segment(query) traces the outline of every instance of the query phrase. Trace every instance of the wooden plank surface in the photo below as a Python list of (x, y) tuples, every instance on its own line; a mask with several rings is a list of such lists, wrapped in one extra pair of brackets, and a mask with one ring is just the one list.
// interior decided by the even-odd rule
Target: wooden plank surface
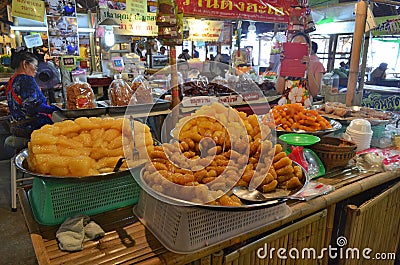
[(168, 251), (159, 242), (138, 220), (133, 214), (131, 206), (94, 216), (91, 218), (105, 230), (106, 235), (98, 240), (85, 242), (83, 251), (73, 253), (65, 252), (60, 250), (55, 236), (58, 226), (43, 226), (36, 223), (31, 212), (29, 202), (24, 189), (18, 189), (21, 205), (39, 264), (136, 264), (185, 264), (213, 254), (233, 245), (249, 239), (262, 233), (278, 228), (283, 225), (325, 208), (338, 202), (374, 187), (400, 177), (400, 172), (386, 172), (377, 174), (363, 173), (358, 172), (355, 176), (341, 175), (331, 178), (321, 178), (320, 181), (335, 186), (335, 191), (306, 202), (291, 204), (292, 214), (284, 219), (249, 232), (244, 235), (229, 239), (211, 247), (202, 249), (192, 254), (179, 254)]

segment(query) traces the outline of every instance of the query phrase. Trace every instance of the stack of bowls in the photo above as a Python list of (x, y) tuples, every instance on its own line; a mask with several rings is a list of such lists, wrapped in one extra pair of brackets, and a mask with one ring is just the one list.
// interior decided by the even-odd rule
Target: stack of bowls
[(347, 140), (353, 141), (357, 146), (357, 151), (361, 151), (370, 148), (371, 141), (373, 133), (370, 122), (368, 120), (362, 119), (353, 119), (347, 128), (344, 137)]

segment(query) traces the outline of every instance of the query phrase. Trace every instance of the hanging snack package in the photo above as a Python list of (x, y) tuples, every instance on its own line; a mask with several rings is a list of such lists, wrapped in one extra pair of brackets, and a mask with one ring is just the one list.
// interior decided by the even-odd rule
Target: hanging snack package
[(138, 75), (133, 81), (131, 86), (135, 96), (137, 105), (138, 104), (149, 104), (153, 103), (153, 97), (151, 88), (148, 83), (146, 79), (141, 75)]
[(94, 93), (89, 83), (85, 82), (76, 81), (66, 87), (66, 99), (67, 101), (66, 108), (71, 110), (86, 109), (96, 108), (95, 98)]
[[(134, 93), (134, 91), (128, 83), (119, 76), (117, 76), (112, 82), (109, 87), (108, 92), (109, 97), (111, 106), (126, 106), (130, 103)], [(131, 104), (134, 104), (135, 102), (133, 99)]]

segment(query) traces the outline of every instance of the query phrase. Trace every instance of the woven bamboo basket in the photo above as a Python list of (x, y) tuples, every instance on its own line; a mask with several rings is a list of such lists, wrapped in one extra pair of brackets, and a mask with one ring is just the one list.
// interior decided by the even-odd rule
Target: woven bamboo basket
[(350, 160), (356, 155), (356, 151), (350, 151), (342, 152), (344, 151), (339, 152), (335, 151), (325, 151), (314, 149), (312, 149), (318, 156), (321, 160), (325, 167), (326, 171), (329, 171), (335, 168), (339, 167), (343, 167), (347, 166)]
[(319, 143), (310, 146), (310, 149), (314, 151), (318, 156), (321, 160), (325, 167), (326, 171), (330, 171), (334, 168), (341, 167), (345, 167), (349, 162), (356, 154), (357, 145), (355, 143), (342, 139), (331, 137), (323, 137)]
[(347, 152), (355, 150), (358, 146), (356, 144), (352, 142), (347, 140), (334, 137), (323, 137), (319, 142), (311, 146), (311, 148), (315, 148), (322, 151), (328, 151), (343, 152)]

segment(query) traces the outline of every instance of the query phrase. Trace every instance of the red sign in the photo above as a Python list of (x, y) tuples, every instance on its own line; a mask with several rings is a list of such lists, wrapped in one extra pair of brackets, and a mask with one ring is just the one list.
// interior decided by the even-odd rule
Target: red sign
[(194, 15), (202, 17), (224, 18), (233, 19), (240, 19), (269, 22), (289, 22), (289, 9), (291, 5), (299, 5), (297, 0), (252, 0), (243, 1), (237, 0), (178, 0), (177, 2), (180, 10), (186, 15)]

